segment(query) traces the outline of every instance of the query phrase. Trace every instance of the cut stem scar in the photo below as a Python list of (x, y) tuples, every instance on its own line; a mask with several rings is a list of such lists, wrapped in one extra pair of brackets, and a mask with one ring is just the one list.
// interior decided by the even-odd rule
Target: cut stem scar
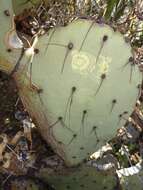
[(115, 99), (112, 100), (112, 104), (110, 112), (111, 114), (117, 102), (117, 100)]
[(62, 64), (61, 73), (63, 73), (66, 61), (67, 57), (68, 57), (69, 53), (73, 48), (74, 47), (73, 43), (70, 42), (67, 47), (66, 53)]
[(108, 39), (108, 36), (106, 35), (104, 35), (102, 41), (100, 48), (98, 52), (95, 64), (97, 64), (98, 61), (103, 48), (105, 43)]
[(89, 28), (84, 38), (80, 47), (79, 51), (81, 51), (85, 42), (88, 35), (94, 24), (94, 23), (93, 21)]
[(72, 138), (67, 145), (69, 146), (74, 140), (75, 139), (77, 138), (77, 134), (74, 134), (72, 137)]
[(71, 108), (72, 107), (74, 95), (76, 91), (76, 87), (74, 87), (76, 86), (72, 87), (70, 95), (66, 104), (66, 106), (64, 116), (64, 122), (65, 122), (68, 111), (69, 111), (69, 124), (70, 122)]
[(101, 76), (101, 80), (99, 85), (96, 91), (95, 96), (97, 95), (103, 83), (103, 82), (106, 78), (106, 74), (102, 74)]

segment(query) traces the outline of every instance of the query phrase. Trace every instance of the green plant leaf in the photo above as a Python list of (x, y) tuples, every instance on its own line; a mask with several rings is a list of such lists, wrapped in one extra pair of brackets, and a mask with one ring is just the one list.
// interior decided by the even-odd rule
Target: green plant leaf
[(110, 20), (111, 16), (112, 13), (114, 8), (117, 7), (118, 4), (120, 0), (108, 0), (107, 7), (105, 14), (105, 18), (106, 20)]
[(116, 10), (114, 16), (114, 20), (118, 20), (123, 14), (124, 10), (126, 6), (126, 4), (124, 0), (120, 3), (119, 7), (117, 4)]

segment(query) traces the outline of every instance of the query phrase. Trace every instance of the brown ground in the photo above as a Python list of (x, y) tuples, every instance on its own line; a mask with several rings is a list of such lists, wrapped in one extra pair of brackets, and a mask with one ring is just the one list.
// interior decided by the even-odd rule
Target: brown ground
[[(39, 171), (42, 162), (40, 161), (46, 157), (53, 155), (53, 152), (49, 146), (44, 142), (36, 128), (32, 130), (31, 134), (32, 138), (32, 148), (28, 145), (31, 143), (27, 137), (23, 133), (22, 137), (13, 147), (11, 141), (14, 137), (19, 131), (23, 132), (22, 121), (23, 120), (17, 120), (15, 117), (17, 111), (21, 111), (22, 114), (24, 110), (24, 109), (21, 101), (19, 100), (17, 105), (18, 95), (18, 91), (16, 87), (16, 85), (12, 78), (1, 72), (0, 73), (0, 137), (1, 139), (1, 135), (6, 134), (8, 138), (8, 145), (19, 155), (23, 146), (21, 145), (23, 141), (21, 140), (24, 138), (26, 143), (24, 148), (28, 147), (28, 149), (26, 149), (26, 154), (30, 155), (30, 159), (25, 161), (24, 162), (24, 167), (22, 166), (22, 162), (20, 162), (14, 154), (6, 147), (3, 152), (3, 157), (0, 161), (0, 189), (9, 183), (7, 179), (3, 186), (2, 184), (5, 181), (12, 171), (11, 181), (14, 176), (26, 176), (23, 178), (32, 177), (34, 180), (34, 173)], [(8, 152), (11, 156), (12, 154), (12, 158), (10, 161), (10, 165), (7, 169), (3, 167), (5, 162), (5, 156)], [(1, 141), (0, 143), (0, 150), (1, 148)], [(31, 166), (33, 167), (29, 167), (29, 163)]]
[(13, 80), (6, 75), (1, 72), (0, 73), (0, 133), (5, 132), (7, 131), (12, 132), (15, 127), (15, 130), (18, 126), (19, 128), (19, 122), (16, 120), (14, 115), (15, 113), (18, 109), (22, 109), (22, 105), (20, 101), (18, 105), (19, 106), (15, 106), (16, 103), (18, 98), (18, 92), (15, 84)]

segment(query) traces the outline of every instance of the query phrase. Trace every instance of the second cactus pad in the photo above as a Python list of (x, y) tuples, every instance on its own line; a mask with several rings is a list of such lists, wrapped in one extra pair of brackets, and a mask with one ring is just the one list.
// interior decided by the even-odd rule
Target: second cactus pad
[[(92, 21), (79, 19), (64, 27), (58, 27), (50, 31), (48, 35), (47, 34), (39, 38), (36, 49), (36, 53), (26, 72), (27, 79), (32, 81), (32, 84), (42, 90), (35, 92), (36, 99), (34, 99), (34, 95), (24, 91), (22, 96), (27, 93), (27, 100), (30, 100), (35, 106), (33, 109), (33, 114), (40, 125), (42, 134), (46, 139), (54, 148), (57, 153), (61, 155), (68, 165), (74, 165), (79, 163), (95, 151), (108, 140), (114, 136), (117, 129), (123, 125), (130, 115), (135, 105), (139, 92), (138, 86), (141, 82), (141, 75), (137, 67), (134, 63), (132, 55), (132, 50), (129, 43), (125, 42), (124, 38), (119, 32), (115, 32), (112, 28), (107, 25), (100, 25)], [(42, 123), (42, 119), (38, 114), (40, 107), (42, 107), (42, 110), (48, 122), (46, 131)], [(32, 109), (31, 104), (26, 103), (27, 108)]]

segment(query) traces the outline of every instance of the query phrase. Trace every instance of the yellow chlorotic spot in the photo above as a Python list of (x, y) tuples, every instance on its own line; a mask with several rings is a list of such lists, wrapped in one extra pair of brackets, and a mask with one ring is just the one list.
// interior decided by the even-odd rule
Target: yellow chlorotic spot
[(96, 66), (96, 78), (98, 78), (99, 79), (102, 74), (108, 74), (109, 72), (109, 66), (112, 60), (111, 57), (109, 57), (101, 55), (99, 58), (98, 64), (96, 64), (96, 57), (93, 55), (89, 53), (81, 51), (74, 50), (73, 52), (72, 50), (72, 61), (71, 63), (72, 69), (79, 73), (83, 75), (87, 75), (94, 72)]
[[(99, 59), (97, 71), (96, 77), (99, 82), (100, 82), (101, 78), (101, 75), (104, 74), (108, 75), (109, 73), (109, 67), (112, 60), (112, 58), (110, 57), (100, 56)], [(95, 60), (96, 62), (96, 59)]]
[(102, 74), (106, 73), (107, 74), (109, 70), (109, 64), (111, 63), (112, 59), (109, 57), (107, 57), (101, 56), (99, 62), (98, 66), (99, 68), (99, 72)]
[(94, 71), (95, 67), (95, 65), (94, 61), (95, 57), (92, 55), (86, 52), (74, 50), (72, 53), (72, 69), (76, 71), (81, 74), (85, 74), (85, 75), (90, 73)]

